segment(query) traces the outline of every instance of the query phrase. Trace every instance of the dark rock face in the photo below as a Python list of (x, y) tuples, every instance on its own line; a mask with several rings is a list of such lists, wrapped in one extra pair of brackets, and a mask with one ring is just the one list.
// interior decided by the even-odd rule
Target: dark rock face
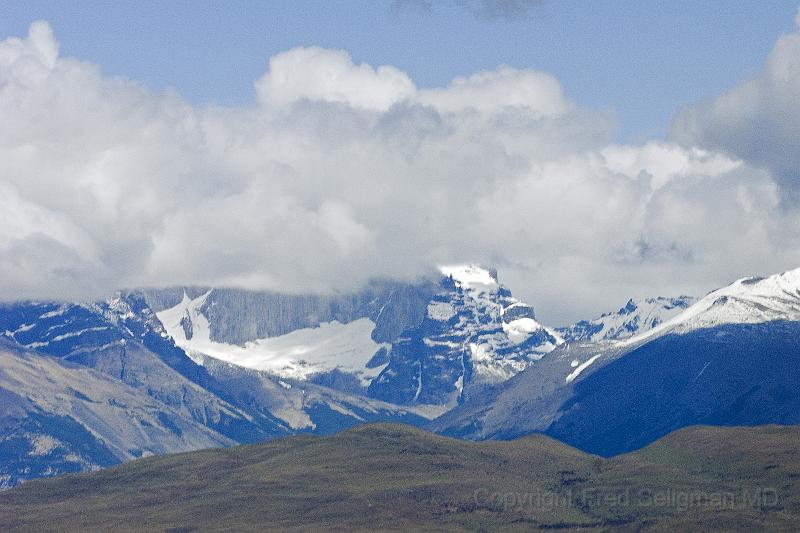
[(309, 382), (333, 389), (353, 394), (363, 394), (366, 392), (365, 388), (361, 383), (360, 379), (352, 374), (335, 369), (331, 371), (314, 375), (309, 378)]
[[(429, 336), (435, 336), (440, 339), (451, 337), (440, 326), (424, 325), (408, 331), (392, 346), (390, 364), (370, 385), (368, 393), (371, 397), (399, 405), (420, 404), (445, 404), (451, 401), (453, 395), (460, 394), (462, 380), (468, 373), (469, 357), (464, 353), (465, 347), (458, 352), (447, 346), (427, 346), (424, 340)], [(436, 336), (436, 328), (441, 334)]]
[(180, 322), (180, 325), (184, 332), (184, 334), (187, 340), (192, 339), (193, 335), (193, 324), (189, 315), (188, 310)]
[(597, 336), (604, 329), (604, 325), (602, 323), (592, 322), (586, 320), (582, 320), (574, 324), (567, 328), (559, 328), (558, 330), (568, 342), (576, 342), (589, 341)]
[(389, 363), (390, 360), (389, 355), (389, 350), (385, 347), (380, 347), (376, 352), (371, 359), (367, 362), (366, 367), (371, 369), (372, 368), (376, 368)]
[(493, 383), (508, 379), (551, 350), (561, 341), (550, 331), (536, 323), (532, 307), (518, 300), (489, 273), (486, 278), (494, 281), (477, 290), (448, 276), (442, 280), (437, 291), (427, 303), (426, 313), (418, 327), (408, 329), (395, 339), (389, 352), (389, 364), (369, 386), (368, 393), (371, 397), (402, 405), (453, 405), (460, 402), (466, 388), (485, 383)]
[(419, 326), (425, 317), (428, 304), (437, 290), (436, 284), (429, 282), (423, 282), (413, 286), (396, 286), (386, 296), (384, 302), (374, 318), (376, 326), (372, 334), (373, 341), (381, 343), (391, 342), (398, 338), (405, 330)]
[(518, 319), (526, 318), (535, 319), (535, 316), (533, 307), (525, 304), (519, 304), (506, 310), (503, 314), (503, 322), (508, 323)]

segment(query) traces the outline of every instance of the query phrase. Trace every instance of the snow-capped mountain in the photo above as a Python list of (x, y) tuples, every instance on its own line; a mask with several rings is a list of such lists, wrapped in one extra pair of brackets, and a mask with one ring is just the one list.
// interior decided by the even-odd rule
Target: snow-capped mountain
[(145, 296), (172, 338), (200, 365), (210, 358), (269, 373), (280, 378), (320, 383), (349, 392), (362, 393), (386, 365), (374, 363), (376, 353), (385, 353), (391, 342), (404, 330), (420, 323), (436, 285), (426, 280), (411, 284), (375, 282), (357, 293), (331, 296), (293, 295), (232, 289), (185, 288), (145, 291)]
[(392, 345), (387, 355), (388, 365), (368, 388), (371, 396), (402, 405), (415, 404), (451, 406), (458, 402), (466, 386), (498, 383), (509, 379), (564, 342), (557, 332), (538, 323), (531, 306), (513, 297), (510, 291), (498, 283), (496, 273), (484, 268), (469, 265), (463, 266), (442, 267), (443, 278), (440, 291), (431, 298), (421, 324), (404, 332)]
[(641, 299), (636, 300), (630, 299), (627, 304), (615, 312), (606, 313), (592, 320), (584, 320), (566, 328), (558, 328), (558, 332), (562, 335), (567, 342), (596, 342), (606, 340), (619, 340), (635, 336), (650, 330), (669, 320), (690, 306), (695, 302), (695, 298), (688, 296), (681, 296), (676, 298), (660, 297)]
[[(250, 442), (303, 432), (329, 433), (363, 422), (390, 421), (420, 425), (427, 420), (412, 408), (400, 407), (304, 380), (285, 378), (208, 358), (200, 366), (176, 344), (140, 292), (122, 293), (108, 300), (88, 303), (24, 302), (0, 304), (0, 489), (23, 480), (66, 472), (88, 470), (147, 455)], [(405, 309), (394, 309), (392, 319), (402, 321)], [(391, 330), (391, 325), (384, 325), (383, 333)]]
[(100, 467), (143, 455), (246, 442), (299, 433), (331, 433), (364, 421), (393, 421), (427, 426), (435, 431), (470, 438), (508, 438), (536, 431), (546, 433), (590, 452), (611, 454), (641, 446), (674, 429), (693, 423), (736, 424), (800, 422), (800, 374), (800, 269), (766, 278), (745, 278), (693, 302), (690, 298), (657, 298), (631, 302), (617, 312), (558, 331), (538, 323), (532, 307), (511, 295), (491, 270), (475, 266), (442, 267), (439, 279), (410, 284), (380, 281), (353, 295), (311, 296), (191, 287), (125, 292), (105, 301), (86, 303), (20, 302), (0, 305), (0, 446), (0, 482), (8, 485), (27, 478)]
[[(179, 302), (158, 311), (157, 316), (175, 342), (200, 364), (211, 358), (271, 374), (280, 378), (321, 383), (400, 405), (453, 406), (467, 384), (494, 383), (506, 380), (563, 342), (559, 333), (536, 322), (532, 307), (513, 297), (490, 270), (475, 266), (441, 267), (442, 278), (438, 285), (428, 283), (383, 289), (377, 284), (369, 296), (354, 296), (334, 304), (339, 312), (329, 313), (327, 305), (314, 304), (314, 317), (298, 316), (288, 325), (270, 322), (272, 330), (281, 334), (257, 337), (258, 333), (242, 336), (244, 330), (234, 317), (243, 315), (245, 321), (254, 319), (236, 309), (242, 306), (241, 300), (231, 300), (229, 290), (184, 291)], [(266, 314), (291, 313), (295, 305), (305, 308), (308, 303), (297, 296), (295, 302), (285, 297), (277, 310), (272, 302), (261, 310)], [(228, 330), (238, 332), (227, 336), (217, 322), (224, 319)]]
[(800, 269), (764, 278), (744, 278), (713, 292), (657, 326), (628, 338), (565, 344), (508, 381), (472, 397), (431, 424), (431, 429), (455, 436), (471, 438), (509, 438), (541, 431), (588, 452), (611, 455), (643, 446), (671, 431), (691, 424), (744, 425), (772, 423), (800, 423), (800, 343)]
[(652, 329), (630, 338), (627, 342), (636, 343), (668, 333), (683, 333), (698, 329), (714, 327), (729, 324), (755, 324), (779, 320), (792, 321), (800, 321), (800, 268), (763, 278), (759, 277), (748, 277), (740, 279), (729, 285), (711, 292), (683, 311)]
[(254, 412), (247, 407), (234, 405), (213, 377), (204, 368), (193, 363), (168, 335), (153, 312), (138, 294), (123, 294), (105, 301), (90, 303), (22, 302), (0, 306), (0, 327), (5, 337), (24, 349), (58, 358), (65, 362), (97, 370), (146, 395), (164, 403), (188, 418), (204, 425), (233, 441), (252, 441), (289, 433), (284, 424), (267, 412)]

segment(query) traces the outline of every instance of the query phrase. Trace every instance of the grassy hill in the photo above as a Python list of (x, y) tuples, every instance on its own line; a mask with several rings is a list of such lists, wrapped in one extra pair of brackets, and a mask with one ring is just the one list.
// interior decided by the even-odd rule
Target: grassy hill
[(608, 459), (590, 456), (544, 436), (531, 436), (508, 442), (465, 442), (437, 436), (406, 426), (378, 424), (362, 426), (328, 437), (290, 437), (260, 444), (147, 458), (97, 472), (32, 481), (0, 495), (0, 531), (206, 531), (329, 530), (529, 531), (533, 529), (597, 531), (770, 530), (800, 531), (800, 427), (717, 428), (695, 427), (678, 431), (640, 451)]

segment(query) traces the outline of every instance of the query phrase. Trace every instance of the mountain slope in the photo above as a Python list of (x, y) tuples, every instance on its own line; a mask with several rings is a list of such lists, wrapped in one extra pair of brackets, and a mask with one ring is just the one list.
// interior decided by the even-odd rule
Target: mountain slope
[(283, 423), (269, 413), (253, 411), (244, 406), (235, 405), (206, 369), (194, 363), (169, 337), (154, 314), (137, 294), (124, 294), (103, 302), (81, 304), (46, 302), (22, 302), (0, 305), (0, 329), (5, 331), (5, 337), (26, 348), (100, 371), (168, 405), (190, 419), (203, 424), (237, 442), (250, 442), (289, 433)]
[(2, 401), (2, 415), (0, 419), (0, 488), (12, 486), (23, 480), (62, 473), (96, 469), (142, 456), (233, 444), (231, 440), (184, 415), (178, 410), (115, 379), (94, 370), (22, 349), (8, 341), (0, 340), (0, 397)]
[(328, 434), (362, 423), (379, 421), (398, 422), (419, 426), (426, 424), (431, 417), (425, 412), (414, 408), (394, 405), (360, 395), (347, 393), (340, 390), (303, 381), (279, 379), (269, 374), (208, 358), (204, 362), (207, 369), (234, 399), (237, 404), (252, 406), (259, 410), (269, 412), (285, 422), (293, 432), (303, 433)]
[[(329, 372), (324, 383), (280, 378), (207, 358), (194, 362), (170, 337), (140, 291), (120, 294), (106, 301), (86, 303), (22, 302), (0, 304), (0, 338), (12, 353), (23, 353), (36, 364), (52, 367), (53, 362), (76, 369), (85, 368), (81, 380), (102, 379), (97, 386), (103, 390), (111, 388), (105, 401), (111, 405), (148, 404), (160, 428), (166, 424), (175, 433), (163, 438), (140, 438), (136, 432), (139, 417), (132, 413), (126, 425), (120, 420), (118, 411), (94, 410), (91, 420), (76, 420), (68, 414), (82, 405), (63, 400), (65, 390), (72, 390), (73, 373), (43, 372), (49, 379), (39, 377), (12, 383), (2, 390), (5, 401), (0, 404), (0, 420), (6, 421), (8, 437), (0, 462), (0, 471), (8, 474), (1, 481), (3, 488), (32, 477), (53, 475), (63, 471), (86, 470), (149, 454), (256, 441), (301, 432), (330, 433), (361, 423), (380, 420), (422, 425), (430, 415), (358, 395), (365, 388), (358, 384), (354, 393), (347, 392), (350, 375)], [(62, 455), (34, 455), (44, 441)], [(205, 440), (199, 441), (192, 432), (181, 428), (186, 426), (207, 428)], [(392, 313), (395, 318), (409, 310), (397, 296), (390, 296), (398, 309)], [(30, 384), (36, 384), (37, 402), (24, 401)], [(87, 458), (76, 453), (78, 445), (91, 445)], [(0, 364), (19, 363), (8, 354)], [(97, 442), (114, 442), (110, 451)], [(116, 400), (111, 390), (125, 391)], [(56, 436), (62, 444), (51, 446)], [(131, 395), (138, 396), (135, 403), (127, 397)], [(338, 353), (327, 353), (335, 361)], [(78, 441), (69, 443), (72, 433)], [(331, 345), (322, 343), (323, 352)], [(38, 353), (43, 361), (34, 361)]]
[(694, 330), (682, 335), (670, 334), (645, 344), (594, 372), (576, 385), (568, 401), (560, 406), (557, 418), (546, 430), (547, 434), (579, 448), (603, 455), (611, 455), (639, 448), (675, 429), (695, 424), (730, 425), (756, 425), (770, 423), (797, 424), (800, 420), (800, 322), (768, 322), (761, 324), (729, 324), (706, 329)]
[(554, 529), (588, 531), (765, 530), (796, 530), (800, 525), (800, 431), (797, 427), (719, 428), (694, 427), (678, 432), (642, 451), (608, 460), (587, 455), (543, 436), (533, 436), (510, 442), (471, 443), (439, 437), (403, 426), (369, 424), (329, 437), (293, 437), (255, 445), (144, 459), (99, 472), (31, 482), (0, 495), (0, 529), (50, 531), (102, 530), (107, 531), (221, 530), (370, 531), (390, 530), (447, 531)]

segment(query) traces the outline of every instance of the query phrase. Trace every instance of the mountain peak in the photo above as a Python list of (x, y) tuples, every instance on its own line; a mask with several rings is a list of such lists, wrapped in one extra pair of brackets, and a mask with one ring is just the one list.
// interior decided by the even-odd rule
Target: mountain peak
[(800, 268), (766, 277), (747, 277), (739, 279), (729, 285), (712, 291), (691, 306), (664, 323), (653, 329), (631, 338), (627, 342), (638, 342), (671, 331), (683, 332), (727, 324), (761, 323), (777, 320), (800, 320)]
[(618, 311), (606, 313), (592, 320), (583, 320), (571, 326), (558, 329), (567, 341), (576, 342), (591, 342), (626, 339), (642, 334), (656, 327), (675, 316), (694, 303), (695, 299), (689, 296), (669, 297), (658, 296), (649, 298), (637, 299), (630, 298), (625, 306), (621, 307)]
[(464, 265), (458, 265), (440, 266), (439, 269), (444, 276), (452, 278), (460, 288), (467, 290), (486, 291), (495, 289), (496, 290), (499, 286), (496, 269), (491, 269), (473, 264), (466, 264)]

